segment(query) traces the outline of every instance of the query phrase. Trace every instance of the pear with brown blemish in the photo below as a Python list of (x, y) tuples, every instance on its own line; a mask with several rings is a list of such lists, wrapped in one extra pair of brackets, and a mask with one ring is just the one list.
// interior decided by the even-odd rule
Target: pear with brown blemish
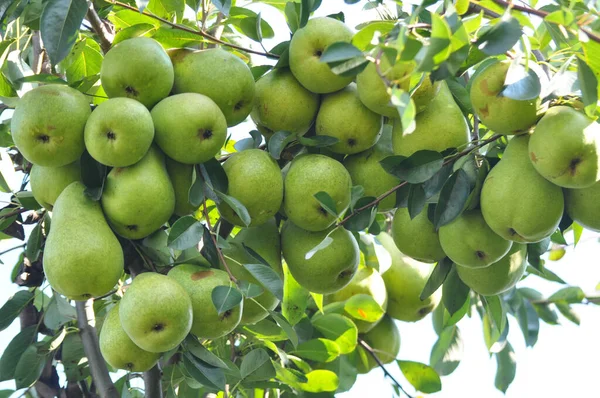
[(219, 314), (212, 300), (212, 293), (215, 288), (219, 286), (231, 286), (233, 282), (231, 282), (227, 273), (217, 269), (209, 269), (190, 264), (181, 264), (169, 270), (168, 277), (175, 281), (186, 290), (191, 298), (191, 302), (193, 310), (193, 323), (190, 332), (200, 338), (214, 339), (226, 335), (236, 328), (240, 322), (243, 311), (243, 301), (238, 306)]

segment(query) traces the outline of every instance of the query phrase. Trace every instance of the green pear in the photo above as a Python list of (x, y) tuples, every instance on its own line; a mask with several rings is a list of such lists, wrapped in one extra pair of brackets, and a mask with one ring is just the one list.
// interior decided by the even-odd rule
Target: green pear
[(415, 218), (411, 220), (409, 212), (407, 208), (398, 208), (394, 215), (391, 230), (391, 234), (398, 249), (404, 254), (417, 260), (430, 263), (438, 261), (442, 259), (446, 256), (442, 248), (438, 234), (433, 224), (428, 217), (428, 211), (425, 207)]
[(335, 204), (338, 214), (343, 213), (350, 204), (351, 188), (351, 177), (341, 163), (324, 155), (311, 154), (297, 157), (292, 162), (284, 181), (284, 211), (291, 221), (301, 228), (311, 231), (322, 231), (335, 223), (336, 218), (325, 210), (314, 196), (319, 192), (326, 192), (331, 198)]
[[(245, 264), (261, 264), (258, 260), (253, 257), (245, 250), (244, 245), (252, 249), (261, 257), (283, 278), (281, 259), (281, 248), (279, 232), (274, 217), (267, 222), (257, 227), (243, 228), (229, 243), (230, 247), (223, 250), (229, 269), (237, 279), (260, 286), (263, 285), (245, 268)], [(244, 325), (257, 323), (268, 316), (269, 312), (262, 308), (273, 311), (279, 303), (278, 299), (270, 292), (263, 287), (263, 293), (252, 299), (244, 299), (243, 312), (240, 324)]]
[(567, 188), (586, 188), (596, 183), (600, 178), (600, 124), (589, 118), (585, 114), (567, 106), (556, 106), (549, 109), (537, 124), (529, 142), (529, 156), (534, 167), (544, 178), (557, 185)]
[(481, 268), (472, 268), (456, 265), (456, 270), (461, 280), (474, 291), (479, 294), (486, 296), (490, 296), (500, 294), (509, 290), (514, 287), (524, 274), (527, 264), (526, 260), (527, 248), (526, 244), (515, 243), (507, 254), (503, 258), (487, 267)]
[[(399, 114), (397, 108), (391, 104), (391, 96), (382, 78), (379, 74), (375, 63), (370, 62), (367, 66), (357, 77), (356, 82), (358, 94), (363, 104), (372, 111), (389, 118), (399, 118)], [(385, 55), (380, 58), (380, 71), (388, 81), (396, 83), (401, 90), (408, 91), (410, 87), (410, 76), (415, 67), (415, 62), (404, 62), (398, 61), (392, 66)]]
[[(353, 235), (347, 230), (340, 227), (318, 232), (311, 232), (300, 228), (288, 220), (282, 228), (281, 239), (283, 257), (286, 262), (291, 273), (298, 283), (310, 291), (315, 293), (328, 294), (333, 293), (348, 285), (356, 273), (360, 258), (358, 245)], [(330, 244), (315, 252), (316, 245), (323, 245), (323, 241), (329, 237)]]
[(155, 353), (165, 352), (173, 349), (179, 345), (188, 334), (192, 326), (193, 318), (192, 301), (188, 293), (181, 285), (171, 278), (161, 274), (148, 272), (138, 275), (129, 287), (120, 303), (119, 316), (123, 329), (135, 344), (143, 350)]
[(407, 157), (420, 150), (428, 150), (441, 152), (449, 148), (457, 148), (466, 145), (469, 141), (469, 127), (459, 107), (456, 103), (446, 83), (441, 81), (440, 91), (429, 104), (426, 109), (415, 117), (416, 126), (414, 130), (403, 132), (401, 124), (399, 119), (395, 121), (393, 132), (393, 149), (395, 154)]
[(169, 95), (174, 83), (174, 71), (169, 57), (161, 45), (153, 39), (144, 37), (137, 37), (122, 41), (110, 49), (106, 54), (102, 62), (100, 74), (102, 86), (109, 98), (118, 97), (126, 97), (134, 99), (140, 102), (150, 109), (161, 100)]
[(470, 97), (473, 109), (483, 124), (494, 132), (502, 134), (514, 134), (521, 131), (525, 131), (535, 124), (537, 117), (537, 109), (540, 104), (540, 99), (524, 100), (517, 100), (503, 96), (501, 93), (505, 86), (505, 82), (510, 63), (509, 61), (492, 63), (475, 76), (471, 82)]
[(192, 165), (180, 163), (166, 156), (166, 168), (174, 190), (175, 196), (175, 205), (174, 214), (181, 216), (188, 215), (195, 212), (198, 209), (189, 202), (189, 191), (193, 182), (193, 176), (194, 166)]
[(209, 269), (190, 264), (181, 264), (176, 266), (169, 271), (168, 276), (181, 285), (190, 296), (193, 309), (193, 323), (190, 332), (200, 338), (214, 339), (226, 335), (236, 328), (240, 322), (243, 310), (243, 302), (239, 305), (219, 315), (212, 299), (212, 293), (215, 288), (219, 286), (231, 286), (231, 282), (227, 273), (217, 269)]
[(296, 79), (290, 70), (286, 68), (282, 68), (273, 70), (260, 78), (256, 84), (256, 95), (251, 114), (253, 121), (259, 126), (271, 132), (286, 131), (299, 135), (304, 135), (312, 125), (319, 109), (319, 96), (305, 89)]
[(587, 188), (579, 189), (565, 189), (564, 193), (566, 213), (570, 216), (569, 217), (581, 225), (588, 229), (596, 232), (600, 232), (600, 182), (599, 182)]
[[(257, 226), (265, 223), (277, 213), (283, 201), (283, 180), (280, 169), (277, 163), (268, 152), (258, 149), (248, 149), (241, 152), (236, 152), (224, 162), (223, 167), (229, 181), (227, 194), (236, 199), (246, 207), (251, 219), (250, 226)], [(245, 225), (239, 217), (225, 201), (218, 204), (219, 213), (227, 220), (235, 225), (241, 226)]]
[(442, 81), (437, 81), (432, 83), (429, 75), (426, 75), (424, 79), (411, 96), (413, 100), (417, 113), (424, 111), (432, 101), (438, 94), (442, 86)]
[(387, 314), (393, 318), (408, 322), (415, 322), (421, 320), (428, 314), (434, 310), (441, 300), (441, 289), (439, 289), (433, 294), (425, 300), (421, 300), (420, 296), (430, 275), (434, 268), (434, 264), (423, 263), (406, 256), (397, 249), (392, 238), (387, 233), (383, 232), (376, 237), (390, 255), (391, 259), (391, 264), (389, 269), (382, 274), (386, 287), (388, 298)]
[(113, 167), (126, 167), (138, 162), (147, 152), (154, 138), (154, 127), (151, 115), (147, 108), (139, 102), (129, 98), (114, 98), (103, 102), (93, 111), (86, 124), (84, 137), (87, 150), (94, 159), (105, 165)]
[(337, 143), (327, 148), (333, 152), (343, 154), (354, 154), (365, 150), (373, 146), (381, 135), (382, 123), (382, 116), (372, 111), (363, 104), (358, 96), (356, 85), (352, 83), (341, 90), (324, 96), (316, 120), (316, 135), (325, 135), (339, 139)]
[(57, 198), (63, 190), (73, 182), (77, 181), (81, 181), (81, 168), (79, 162), (75, 162), (61, 167), (46, 167), (37, 165), (33, 165), (30, 172), (30, 178), (31, 190), (36, 201), (51, 212)]
[(480, 201), (481, 211), (486, 222), (494, 232), (505, 239), (524, 243), (537, 242), (549, 236), (556, 231), (562, 217), (564, 206), (564, 200), (561, 188), (544, 179), (535, 169), (529, 159), (528, 147), (529, 139), (528, 135), (512, 137), (500, 161), (490, 172), (485, 179), (482, 189)]
[(439, 229), (439, 239), (442, 249), (453, 262), (459, 265), (466, 267), (477, 268), (486, 267), (498, 261), (507, 254), (512, 245), (512, 242), (501, 237), (494, 232), (486, 223), (479, 209), (464, 212), (455, 220)]
[(142, 349), (135, 344), (127, 334), (122, 327), (119, 315), (119, 302), (107, 314), (102, 325), (99, 337), (99, 345), (101, 353), (105, 360), (114, 368), (126, 370), (132, 372), (144, 372), (152, 368), (158, 361), (161, 355), (158, 353), (149, 352)]
[(297, 80), (306, 88), (314, 93), (332, 93), (345, 87), (353, 80), (353, 76), (343, 76), (334, 74), (328, 65), (320, 60), (321, 56), (331, 44), (342, 42), (351, 43), (353, 33), (343, 22), (327, 17), (311, 18), (306, 25), (295, 32), (290, 43), (289, 52), (289, 60), (290, 68)]
[(245, 120), (252, 110), (255, 96), (255, 82), (251, 71), (244, 61), (230, 52), (216, 48), (199, 51), (189, 52), (180, 52), (173, 60), (175, 74), (174, 93), (196, 93), (205, 95), (214, 101), (221, 110), (229, 126), (234, 126)]
[[(390, 363), (395, 360), (399, 353), (401, 342), (400, 334), (397, 325), (391, 317), (384, 315), (381, 321), (371, 330), (361, 337), (369, 346), (380, 361), (384, 364)], [(371, 354), (367, 352), (364, 348), (360, 347), (357, 369), (360, 374), (364, 374), (377, 367), (377, 363)]]
[[(359, 185), (363, 187), (365, 196), (377, 197), (388, 191), (399, 184), (400, 180), (387, 172), (381, 166), (380, 161), (389, 156), (394, 156), (390, 147), (384, 144), (388, 142), (384, 140), (385, 131), (375, 146), (363, 152), (348, 156), (344, 159), (343, 163), (351, 177), (353, 186)], [(395, 208), (395, 195), (389, 195), (378, 204), (378, 212), (385, 212)]]
[(227, 124), (223, 114), (215, 102), (208, 97), (200, 94), (186, 93), (171, 96), (163, 100), (154, 107), (151, 112), (155, 128), (155, 141), (167, 156), (181, 163), (190, 164), (203, 163), (215, 157), (225, 142), (227, 134)]
[(84, 153), (84, 130), (85, 124), (91, 112), (88, 99), (80, 92), (68, 86), (55, 84), (40, 86), (24, 94), (17, 104), (11, 120), (11, 132), (15, 145), (26, 159), (34, 164), (47, 167), (59, 167), (75, 162)]
[(175, 203), (175, 194), (165, 167), (164, 156), (157, 148), (152, 147), (141, 161), (131, 166), (123, 168), (113, 168), (107, 176), (101, 201), (104, 212), (110, 224), (116, 233), (128, 239), (140, 239), (149, 235), (161, 227), (173, 214)]
[(49, 283), (53, 289), (71, 299), (84, 301), (90, 298), (102, 296), (110, 292), (114, 287), (123, 273), (124, 261), (123, 252), (119, 242), (108, 226), (99, 203), (85, 195), (85, 186), (79, 182), (73, 182), (61, 192), (53, 208), (52, 226), (46, 241), (43, 262), (44, 272)]
[[(385, 283), (378, 271), (372, 268), (361, 265), (349, 284), (340, 290), (330, 295), (325, 296), (324, 301), (325, 304), (340, 302), (344, 303), (352, 297), (358, 294), (365, 294), (371, 296), (380, 306), (384, 311), (387, 307), (387, 292), (385, 287)], [(375, 322), (369, 322), (353, 319), (358, 329), (359, 333), (364, 333), (372, 329), (379, 321)]]

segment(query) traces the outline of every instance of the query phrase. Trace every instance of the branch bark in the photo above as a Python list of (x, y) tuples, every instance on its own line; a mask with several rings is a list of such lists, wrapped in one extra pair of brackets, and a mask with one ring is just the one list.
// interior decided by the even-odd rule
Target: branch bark
[(145, 387), (145, 398), (163, 398), (161, 379), (162, 375), (162, 371), (158, 362), (153, 368), (146, 372), (144, 372), (143, 376)]
[(86, 18), (90, 23), (94, 32), (98, 35), (101, 47), (104, 53), (108, 52), (111, 48), (111, 44), (114, 38), (114, 35), (109, 29), (105, 22), (100, 18), (93, 5), (93, 2), (89, 2), (88, 10), (86, 14)]
[(85, 353), (88, 359), (91, 374), (97, 391), (102, 398), (119, 398), (119, 395), (111, 379), (105, 362), (100, 352), (97, 333), (95, 326), (95, 316), (93, 308), (93, 299), (84, 302), (76, 301), (77, 321)]

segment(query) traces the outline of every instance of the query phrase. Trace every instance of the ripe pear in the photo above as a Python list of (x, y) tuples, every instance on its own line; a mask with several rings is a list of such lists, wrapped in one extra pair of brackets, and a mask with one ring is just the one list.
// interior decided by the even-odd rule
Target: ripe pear
[(316, 134), (334, 137), (340, 141), (327, 148), (335, 153), (346, 154), (354, 154), (365, 150), (373, 146), (381, 135), (382, 123), (382, 116), (372, 111), (363, 104), (358, 96), (356, 85), (352, 83), (341, 90), (324, 96), (316, 120)]
[(487, 267), (481, 268), (472, 268), (456, 265), (456, 270), (461, 280), (474, 291), (479, 294), (486, 296), (490, 296), (500, 294), (509, 290), (520, 280), (524, 273), (527, 265), (526, 259), (527, 251), (527, 245), (519, 243), (514, 243), (511, 249), (503, 258)]
[(107, 224), (99, 203), (91, 199), (84, 193), (85, 187), (81, 182), (74, 182), (62, 191), (57, 200), (53, 209), (52, 226), (45, 244), (43, 263), (44, 270), (47, 280), (53, 289), (71, 299), (84, 301), (90, 298), (102, 296), (110, 292), (118, 281), (123, 272), (124, 262), (123, 252), (118, 240)]
[(135, 344), (127, 334), (122, 327), (119, 315), (119, 302), (107, 314), (102, 326), (99, 337), (99, 345), (102, 356), (111, 366), (118, 369), (123, 369), (132, 372), (144, 372), (152, 368), (158, 361), (161, 355), (158, 353), (149, 352), (142, 349)]
[(339, 42), (351, 42), (354, 33), (342, 22), (328, 17), (311, 18), (306, 25), (295, 32), (290, 43), (289, 52), (289, 62), (291, 70), (298, 81), (306, 88), (314, 93), (332, 93), (345, 87), (353, 80), (352, 76), (343, 76), (334, 74), (328, 65), (320, 60), (321, 56), (331, 44)]
[(128, 239), (141, 239), (149, 235), (161, 227), (173, 214), (175, 203), (175, 194), (164, 163), (164, 156), (156, 147), (152, 147), (141, 161), (131, 166), (123, 168), (113, 168), (109, 173), (106, 179), (104, 191), (101, 200), (102, 206), (109, 223), (116, 233)]
[(299, 135), (304, 135), (309, 129), (315, 120), (319, 107), (320, 100), (318, 95), (307, 90), (298, 82), (290, 70), (286, 68), (282, 68), (273, 70), (260, 78), (256, 84), (256, 95), (251, 114), (253, 121), (264, 129), (273, 132), (286, 131)]
[(161, 274), (148, 272), (138, 275), (129, 287), (120, 303), (119, 316), (122, 327), (133, 342), (143, 350), (155, 353), (166, 352), (178, 346), (188, 334), (192, 326), (193, 316), (192, 301), (184, 288), (170, 277)]
[(512, 245), (512, 242), (501, 237), (494, 232), (486, 223), (479, 209), (464, 212), (452, 222), (439, 228), (439, 238), (442, 249), (453, 262), (459, 265), (466, 267), (477, 268), (486, 267), (498, 261), (507, 254)]
[(179, 162), (187, 164), (194, 164), (206, 162), (215, 156), (219, 152), (225, 141), (227, 134), (227, 124), (223, 114), (215, 102), (208, 97), (200, 94), (188, 93), (171, 96), (163, 100), (154, 107), (151, 113), (155, 127), (155, 141), (167, 156)]
[(600, 182), (599, 182), (587, 188), (579, 189), (565, 189), (564, 193), (566, 213), (576, 222), (588, 229), (596, 232), (600, 232)]
[(540, 104), (540, 99), (524, 100), (517, 100), (503, 96), (501, 93), (505, 86), (505, 82), (510, 62), (495, 62), (488, 66), (474, 77), (471, 83), (470, 97), (473, 109), (483, 124), (494, 132), (502, 134), (514, 134), (518, 132), (528, 130), (537, 120), (537, 109)]
[(61, 167), (46, 167), (37, 165), (33, 165), (30, 172), (30, 182), (33, 195), (37, 202), (51, 212), (56, 200), (62, 191), (73, 182), (77, 181), (81, 181), (81, 168), (79, 162), (75, 162)]
[(428, 216), (427, 208), (423, 209), (412, 221), (407, 208), (398, 208), (395, 212), (392, 225), (391, 234), (396, 245), (399, 250), (406, 255), (420, 261), (431, 263), (443, 259), (446, 255), (442, 248), (438, 234)]
[[(288, 220), (282, 228), (281, 239), (283, 257), (286, 262), (291, 273), (298, 283), (310, 291), (315, 293), (328, 294), (333, 293), (348, 285), (356, 273), (360, 258), (358, 245), (353, 235), (347, 230), (341, 227), (317, 232), (311, 232), (300, 228)], [(330, 238), (331, 243), (318, 251), (314, 252), (315, 247), (323, 242), (326, 238)]]
[(440, 152), (446, 149), (463, 146), (469, 142), (469, 127), (460, 109), (454, 100), (446, 82), (441, 82), (440, 91), (429, 104), (426, 109), (415, 117), (416, 126), (414, 131), (403, 133), (400, 121), (396, 120), (394, 124), (393, 135), (393, 150), (396, 155), (409, 156), (420, 150), (430, 150)]
[(75, 162), (84, 153), (84, 130), (85, 124), (91, 112), (88, 99), (80, 92), (68, 86), (55, 84), (40, 86), (28, 92), (18, 101), (11, 120), (11, 133), (15, 144), (23, 156), (31, 163), (47, 167), (59, 167)]
[(534, 167), (544, 178), (557, 185), (567, 188), (586, 188), (596, 183), (600, 178), (600, 124), (572, 108), (565, 106), (556, 106), (550, 108), (537, 124), (529, 142), (529, 156)]
[[(230, 247), (223, 250), (229, 268), (236, 278), (259, 286), (263, 285), (245, 268), (245, 264), (261, 264), (258, 260), (253, 257), (244, 249), (244, 245), (250, 248), (268, 262), (272, 269), (283, 278), (281, 259), (281, 248), (279, 232), (274, 217), (267, 222), (257, 227), (243, 228), (230, 242)], [(240, 324), (244, 325), (257, 323), (269, 315), (262, 307), (273, 311), (279, 303), (278, 299), (269, 291), (264, 288), (263, 293), (252, 299), (244, 299), (243, 312)]]
[(431, 102), (438, 94), (442, 86), (442, 81), (437, 81), (432, 83), (429, 75), (427, 74), (419, 86), (413, 93), (411, 97), (413, 100), (417, 113), (424, 111)]
[(154, 138), (154, 127), (151, 115), (147, 108), (139, 102), (129, 98), (114, 98), (103, 102), (93, 111), (86, 124), (84, 137), (87, 150), (94, 159), (105, 165), (113, 167), (126, 167), (138, 162), (147, 152)]
[(198, 209), (189, 202), (189, 191), (193, 182), (193, 172), (194, 166), (192, 165), (180, 163), (168, 157), (165, 157), (166, 163), (166, 169), (170, 178), (175, 194), (175, 203), (174, 214), (181, 216), (187, 215), (194, 212)]
[(408, 322), (415, 322), (421, 320), (428, 314), (434, 310), (441, 300), (441, 288), (429, 297), (422, 301), (420, 295), (430, 275), (434, 268), (434, 264), (423, 263), (413, 259), (401, 253), (395, 245), (393, 240), (387, 233), (383, 232), (376, 237), (391, 256), (391, 263), (390, 267), (382, 276), (385, 282), (388, 298), (387, 314), (393, 318)]
[[(378, 72), (377, 67), (374, 63), (370, 62), (367, 66), (357, 77), (356, 82), (358, 94), (363, 104), (372, 111), (389, 118), (399, 118), (399, 114), (397, 108), (391, 104), (391, 96), (382, 78)], [(392, 67), (386, 55), (380, 58), (380, 70), (384, 75), (386, 79), (397, 84), (400, 89), (408, 91), (410, 87), (410, 76), (415, 66), (415, 62), (405, 62), (397, 61)]]
[(150, 109), (161, 100), (168, 96), (173, 86), (174, 78), (174, 71), (169, 57), (161, 45), (153, 39), (144, 37), (135, 37), (121, 42), (110, 49), (103, 59), (100, 75), (102, 86), (109, 98), (118, 97), (126, 97), (134, 99), (140, 102)]
[(181, 51), (172, 59), (175, 73), (174, 93), (196, 93), (205, 95), (214, 101), (221, 110), (227, 122), (227, 126), (234, 126), (245, 120), (252, 110), (255, 94), (255, 82), (251, 71), (244, 61), (230, 52), (216, 48), (193, 52)]
[[(390, 316), (384, 315), (381, 321), (371, 330), (361, 337), (366, 342), (376, 355), (379, 360), (384, 364), (390, 363), (395, 360), (399, 352), (401, 343), (400, 333), (396, 324)], [(377, 367), (377, 363), (370, 354), (362, 346), (359, 350), (359, 356), (357, 365), (357, 369), (360, 374), (364, 374)]]
[(284, 210), (289, 219), (299, 227), (311, 231), (322, 231), (331, 226), (335, 221), (335, 217), (329, 214), (321, 205), (314, 195), (322, 191), (327, 193), (332, 199), (335, 204), (338, 214), (343, 213), (350, 204), (351, 188), (351, 177), (341, 163), (327, 156), (316, 154), (298, 156), (292, 162), (284, 181)]
[(190, 332), (200, 338), (214, 339), (225, 335), (231, 332), (240, 322), (243, 309), (243, 302), (239, 305), (219, 315), (212, 300), (212, 292), (218, 286), (231, 286), (231, 282), (227, 273), (217, 269), (209, 269), (190, 264), (181, 264), (176, 266), (169, 271), (168, 276), (182, 286), (191, 298), (193, 310), (193, 323)]
[(501, 161), (490, 171), (485, 180), (482, 188), (480, 201), (481, 211), (486, 222), (494, 232), (505, 239), (523, 243), (537, 242), (551, 235), (559, 225), (564, 209), (564, 200), (561, 188), (544, 179), (535, 169), (530, 161), (528, 151), (529, 135), (513, 137), (506, 148)]
[[(334, 303), (344, 303), (352, 297), (358, 294), (365, 294), (371, 296), (381, 307), (385, 311), (387, 307), (387, 301), (388, 299), (384, 281), (378, 271), (372, 268), (361, 265), (349, 284), (340, 290), (332, 294), (325, 296), (324, 301), (325, 304)], [(373, 328), (379, 321), (373, 322), (369, 322), (353, 319), (358, 329), (359, 333), (365, 333)]]
[[(377, 197), (399, 184), (400, 180), (387, 172), (381, 166), (380, 161), (389, 156), (394, 156), (390, 147), (384, 144), (388, 142), (384, 140), (385, 132), (384, 132), (376, 145), (366, 151), (356, 154), (348, 156), (344, 159), (343, 163), (351, 177), (353, 185), (359, 185), (363, 187), (365, 196)], [(395, 207), (395, 195), (390, 195), (381, 201), (378, 206), (378, 212), (384, 212), (391, 210)]]
[[(241, 202), (247, 209), (251, 219), (250, 226), (257, 226), (265, 223), (277, 213), (281, 206), (283, 199), (283, 180), (279, 166), (268, 152), (258, 149), (248, 149), (234, 154), (222, 164), (229, 181), (227, 194)], [(218, 205), (219, 212), (223, 217), (234, 225), (245, 226), (241, 219), (225, 201), (221, 201)]]

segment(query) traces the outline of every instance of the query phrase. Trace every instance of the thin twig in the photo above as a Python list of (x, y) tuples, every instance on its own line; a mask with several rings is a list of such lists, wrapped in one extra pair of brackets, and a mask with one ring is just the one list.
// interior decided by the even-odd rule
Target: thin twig
[(11, 217), (15, 215), (21, 214), (26, 212), (30, 210), (24, 208), (20, 208), (5, 214), (0, 215), (0, 217), (5, 219)]
[(86, 19), (90, 22), (92, 29), (98, 36), (100, 40), (100, 45), (104, 53), (108, 52), (110, 50), (112, 41), (114, 40), (114, 34), (110, 32), (105, 23), (99, 16), (94, 7), (93, 2), (90, 1), (86, 15)]
[[(585, 296), (581, 302), (579, 303), (572, 303), (575, 304), (596, 304), (600, 303), (600, 295), (591, 295), (589, 296)], [(541, 305), (556, 304), (556, 301), (552, 301), (548, 299), (540, 299), (538, 300), (530, 300), (531, 305), (532, 304)]]
[(22, 248), (26, 246), (26, 244), (22, 244), (5, 250), (1, 252), (0, 251), (0, 256), (1, 256), (9, 252), (17, 249)]
[[(188, 32), (202, 37), (208, 40), (208, 41), (232, 48), (252, 54), (265, 56), (271, 58), (279, 58), (279, 55), (267, 52), (258, 51), (240, 46), (224, 41), (213, 36), (207, 32), (202, 30), (195, 30), (185, 26), (177, 24), (153, 14), (143, 11), (141, 14), (157, 20), (172, 27), (172, 28)], [(108, 0), (110, 3), (136, 12), (140, 12), (137, 8), (128, 4), (117, 1)]]
[(371, 356), (382, 370), (387, 377), (391, 379), (398, 388), (409, 398), (413, 398), (389, 372), (381, 361), (377, 356), (373, 349), (369, 346), (367, 342), (362, 339), (359, 339), (359, 343)]
[(217, 251), (217, 253), (222, 264), (228, 274), (231, 281), (237, 284), (237, 279), (232, 273), (221, 250), (218, 246), (216, 238), (212, 231), (212, 227), (207, 209), (206, 196), (203, 200), (203, 214), (208, 228), (210, 232), (210, 236), (213, 243)]

